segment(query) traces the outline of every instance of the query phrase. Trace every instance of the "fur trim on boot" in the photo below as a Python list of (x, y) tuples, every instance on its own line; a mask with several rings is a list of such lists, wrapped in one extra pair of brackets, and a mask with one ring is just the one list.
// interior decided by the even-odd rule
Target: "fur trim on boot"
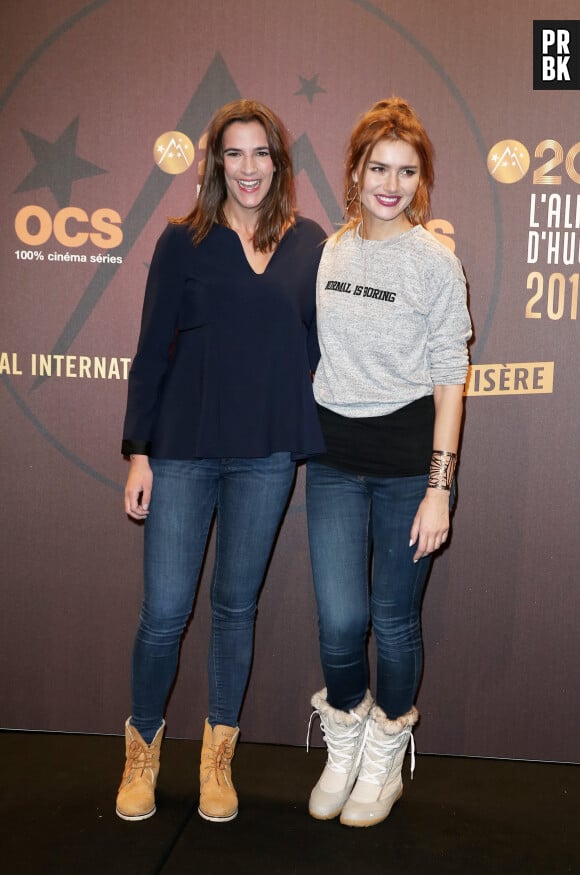
[(324, 820), (331, 819), (337, 816), (348, 798), (359, 771), (368, 715), (373, 702), (372, 696), (368, 690), (360, 705), (348, 712), (333, 709), (328, 703), (326, 697), (326, 688), (312, 696), (311, 703), (314, 709), (311, 719), (318, 713), (328, 753), (327, 762), (319, 780), (311, 793), (309, 804), (309, 812), (313, 818)]
[(156, 813), (155, 790), (160, 764), (160, 750), (165, 724), (165, 720), (148, 746), (135, 727), (131, 725), (130, 718), (126, 721), (125, 730), (126, 764), (117, 796), (116, 805), (116, 812), (119, 817), (128, 821), (138, 821), (147, 819)]
[(225, 822), (233, 820), (238, 815), (238, 798), (232, 781), (231, 764), (240, 728), (218, 725), (212, 728), (206, 718), (201, 754), (200, 773), (200, 798), (198, 812), (203, 819), (215, 822)]
[(394, 720), (390, 720), (376, 704), (370, 711), (367, 727), (367, 733), (360, 771), (355, 785), (342, 811), (340, 819), (342, 824), (357, 827), (367, 827), (381, 822), (387, 818), (395, 802), (399, 800), (404, 792), (401, 773), (406, 750), (410, 740), (412, 753), (411, 775), (414, 769), (414, 743), (411, 730), (420, 716), (414, 706), (410, 711)]

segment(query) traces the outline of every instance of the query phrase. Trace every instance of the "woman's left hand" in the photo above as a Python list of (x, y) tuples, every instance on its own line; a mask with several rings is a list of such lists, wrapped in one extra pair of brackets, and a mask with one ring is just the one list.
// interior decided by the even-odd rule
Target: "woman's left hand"
[(428, 488), (426, 494), (419, 507), (412, 526), (410, 538), (410, 546), (418, 545), (413, 559), (414, 563), (437, 550), (446, 542), (448, 536), (450, 524), (449, 505), (449, 492), (444, 490)]

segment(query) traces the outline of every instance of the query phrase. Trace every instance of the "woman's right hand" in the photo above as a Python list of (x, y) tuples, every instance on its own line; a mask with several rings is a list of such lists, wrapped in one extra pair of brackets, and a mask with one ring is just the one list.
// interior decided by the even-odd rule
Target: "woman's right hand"
[(136, 520), (143, 520), (148, 516), (153, 480), (153, 473), (150, 466), (148, 455), (131, 455), (130, 469), (125, 488), (125, 511), (132, 518)]

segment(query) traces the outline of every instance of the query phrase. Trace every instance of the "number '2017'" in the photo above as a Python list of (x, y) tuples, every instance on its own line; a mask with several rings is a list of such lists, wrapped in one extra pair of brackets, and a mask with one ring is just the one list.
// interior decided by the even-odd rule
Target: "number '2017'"
[[(533, 183), (547, 185), (560, 185), (562, 181), (562, 175), (549, 175), (551, 171), (560, 166), (564, 160), (564, 150), (560, 143), (551, 139), (547, 139), (540, 142), (536, 148), (535, 153), (535, 157), (543, 157), (545, 153), (550, 151), (554, 154), (533, 172)], [(580, 172), (576, 169), (575, 161), (580, 151), (580, 142), (572, 146), (565, 157), (565, 165), (566, 171), (570, 179), (574, 182), (580, 184)]]
[[(578, 312), (579, 273), (574, 273), (568, 278), (569, 284), (569, 296), (567, 292), (567, 280), (562, 273), (555, 272), (549, 275), (546, 293), (545, 307), (548, 318), (552, 320), (559, 320), (563, 318), (567, 309), (567, 301), (569, 297), (569, 320), (576, 320)], [(536, 306), (540, 304), (544, 295), (544, 277), (539, 271), (529, 273), (527, 280), (527, 289), (534, 292), (527, 302), (525, 313), (525, 319), (541, 319), (543, 314)]]

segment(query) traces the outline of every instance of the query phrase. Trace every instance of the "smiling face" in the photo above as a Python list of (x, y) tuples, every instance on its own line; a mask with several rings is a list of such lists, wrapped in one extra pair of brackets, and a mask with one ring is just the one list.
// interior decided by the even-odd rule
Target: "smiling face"
[(265, 129), (257, 120), (249, 122), (233, 122), (224, 131), (222, 143), (226, 192), (226, 199), (225, 203), (232, 214), (249, 211), (257, 211), (262, 204), (271, 186), (275, 168), (271, 156)]
[(420, 182), (420, 160), (416, 151), (407, 141), (383, 139), (379, 141), (373, 148), (362, 180), (355, 179), (359, 186), (363, 220), (363, 236), (369, 239), (384, 239), (397, 236), (412, 226), (404, 211), (412, 202)]

